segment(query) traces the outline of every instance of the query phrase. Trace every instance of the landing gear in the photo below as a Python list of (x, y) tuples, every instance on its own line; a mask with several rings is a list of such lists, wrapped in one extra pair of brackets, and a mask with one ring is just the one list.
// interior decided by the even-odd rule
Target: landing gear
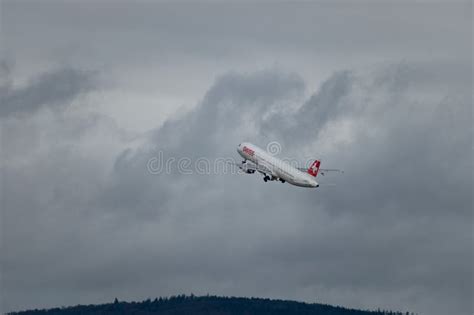
[(280, 178), (281, 183), (285, 183), (285, 180), (281, 179)]
[(270, 180), (270, 177), (266, 176), (263, 178), (264, 182), (268, 182), (266, 181)]

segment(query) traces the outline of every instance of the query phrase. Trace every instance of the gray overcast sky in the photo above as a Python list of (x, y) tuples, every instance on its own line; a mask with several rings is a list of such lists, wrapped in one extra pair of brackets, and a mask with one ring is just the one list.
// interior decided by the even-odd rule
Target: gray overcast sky
[[(0, 111), (1, 137), (1, 293), (3, 311), (109, 301), (116, 297), (129, 300), (182, 293), (257, 296), (327, 303), (359, 308), (383, 308), (437, 315), (471, 315), (473, 290), (472, 169), (472, 2), (404, 3), (389, 2), (283, 3), (170, 4), (149, 2), (3, 1), (1, 7)], [(176, 171), (154, 175), (147, 172), (147, 161), (155, 156), (200, 158), (237, 157), (235, 146), (244, 139), (265, 147), (271, 140), (282, 144), (281, 156), (299, 159), (322, 158), (324, 166), (345, 168), (345, 175), (320, 178), (322, 183), (338, 183), (315, 191), (274, 183), (264, 184), (260, 176), (180, 174)]]

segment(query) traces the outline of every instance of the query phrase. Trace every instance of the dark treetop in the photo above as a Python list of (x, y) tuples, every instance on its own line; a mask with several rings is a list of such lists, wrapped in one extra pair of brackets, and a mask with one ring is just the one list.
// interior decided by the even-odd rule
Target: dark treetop
[(227, 315), (274, 314), (288, 315), (299, 314), (336, 315), (408, 315), (411, 313), (405, 313), (379, 310), (375, 311), (357, 310), (340, 307), (314, 303), (310, 304), (301, 302), (280, 300), (274, 300), (259, 298), (249, 298), (206, 296), (197, 297), (193, 295), (189, 296), (183, 295), (179, 295), (168, 298), (158, 298), (153, 301), (149, 299), (141, 302), (119, 302), (117, 299), (112, 303), (97, 305), (80, 305), (69, 307), (56, 308), (45, 310), (31, 310), (12, 313), (8, 314), (13, 315), (69, 315), (130, 314), (139, 315), (160, 314), (164, 315), (171, 314), (175, 315), (182, 314), (192, 314), (196, 315), (203, 314)]

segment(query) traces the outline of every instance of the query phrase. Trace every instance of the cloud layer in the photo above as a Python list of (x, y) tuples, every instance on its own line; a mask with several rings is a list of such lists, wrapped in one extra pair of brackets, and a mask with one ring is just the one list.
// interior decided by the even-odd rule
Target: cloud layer
[[(3, 311), (29, 308), (110, 301), (116, 297), (127, 300), (182, 293), (260, 296), (323, 302), (363, 308), (389, 308), (438, 315), (472, 315), (472, 1), (436, 3), (281, 3), (174, 4), (143, 2), (12, 1), (1, 3), (0, 94), (1, 293)], [(293, 158), (302, 163), (319, 157), (326, 168), (344, 168), (344, 175), (320, 177), (321, 183), (337, 183), (311, 191), (274, 182), (265, 184), (259, 175), (178, 173), (175, 164), (170, 172), (150, 174), (146, 164), (162, 154), (163, 160), (237, 158), (236, 145), (245, 139), (263, 147), (273, 140), (281, 144), (281, 157)]]
[[(442, 69), (456, 69), (456, 65), (402, 63), (335, 72), (304, 102), (305, 81), (297, 75), (273, 69), (247, 73), (230, 72), (218, 78), (195, 108), (186, 114), (169, 119), (160, 127), (133, 140), (109, 118), (89, 109), (87, 95), (94, 93), (94, 76), (69, 68), (41, 74), (22, 87), (6, 86), (2, 92), (2, 141), (2, 228), (3, 310), (106, 301), (116, 297), (130, 299), (187, 292), (288, 298), (366, 308), (387, 308), (415, 311), (425, 314), (469, 314), (472, 310), (472, 114), (469, 71), (461, 69), (450, 74)], [(345, 175), (320, 179), (338, 185), (311, 191), (277, 183), (264, 183), (258, 175), (149, 174), (146, 161), (164, 151), (165, 157), (213, 158), (236, 157), (235, 146), (244, 139), (265, 147), (269, 141), (280, 141), (284, 156), (305, 160), (322, 157), (324, 166), (345, 168)]]

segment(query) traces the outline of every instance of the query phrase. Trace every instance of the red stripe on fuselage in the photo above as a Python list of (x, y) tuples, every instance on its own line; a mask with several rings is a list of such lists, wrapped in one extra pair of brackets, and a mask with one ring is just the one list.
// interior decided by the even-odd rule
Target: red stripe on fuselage
[(254, 156), (255, 152), (255, 151), (251, 149), (246, 146), (243, 147), (243, 152), (247, 154), (247, 155)]

